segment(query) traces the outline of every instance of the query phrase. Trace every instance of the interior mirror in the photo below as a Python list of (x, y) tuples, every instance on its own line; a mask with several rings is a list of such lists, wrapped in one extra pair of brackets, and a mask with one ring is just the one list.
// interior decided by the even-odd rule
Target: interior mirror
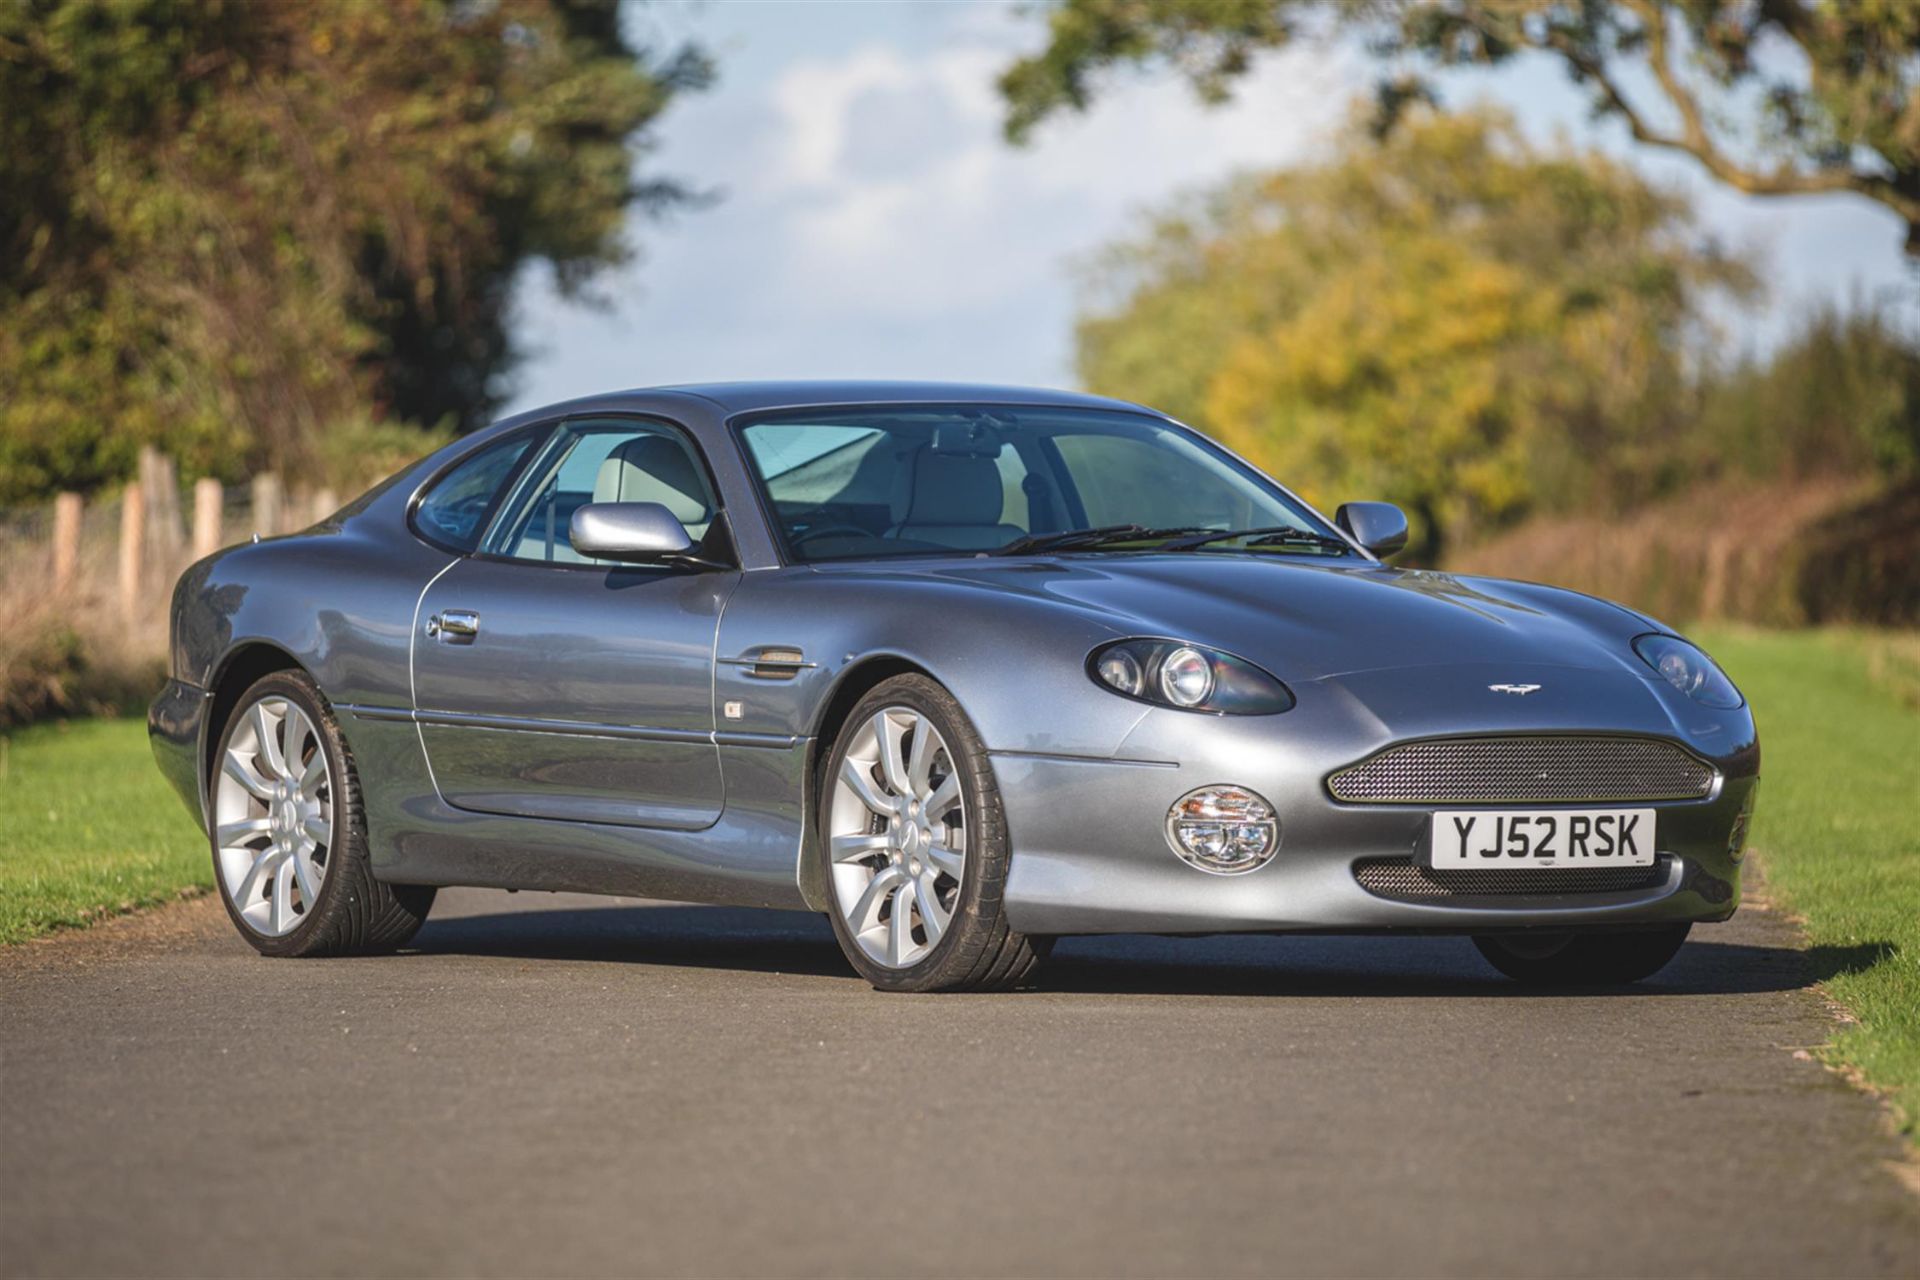
[(578, 507), (570, 520), (570, 538), (573, 548), (583, 556), (644, 564), (689, 555), (695, 546), (683, 524), (662, 504), (650, 502), (601, 502)]
[(1335, 520), (1338, 527), (1371, 553), (1383, 559), (1390, 557), (1404, 548), (1408, 539), (1408, 522), (1403, 512), (1395, 505), (1383, 502), (1363, 501), (1342, 504), (1337, 510)]
[(976, 421), (941, 423), (936, 426), (930, 442), (932, 453), (942, 455), (988, 458), (997, 458), (1002, 451), (1002, 441), (989, 423)]

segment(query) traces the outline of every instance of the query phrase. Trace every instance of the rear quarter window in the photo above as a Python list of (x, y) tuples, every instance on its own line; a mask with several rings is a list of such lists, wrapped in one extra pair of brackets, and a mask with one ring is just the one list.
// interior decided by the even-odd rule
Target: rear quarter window
[(497, 495), (535, 438), (533, 433), (523, 433), (479, 449), (442, 474), (418, 501), (412, 517), (416, 531), (430, 542), (467, 554), (476, 550)]

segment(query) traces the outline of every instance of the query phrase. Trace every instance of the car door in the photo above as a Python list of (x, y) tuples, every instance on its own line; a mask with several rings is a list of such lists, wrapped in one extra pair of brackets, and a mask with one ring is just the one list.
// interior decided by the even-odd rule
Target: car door
[(454, 562), (427, 587), (418, 609), (413, 646), (414, 710), (435, 783), (447, 804), (480, 813), (693, 830), (713, 824), (724, 806), (711, 698), (715, 634), (722, 605), (740, 578), (738, 572), (595, 562), (572, 549), (567, 533), (573, 511), (591, 501), (656, 501), (667, 505), (698, 541), (718, 512), (711, 478), (689, 439), (674, 426), (630, 417), (563, 422), (549, 435), (500, 502), (478, 553)]

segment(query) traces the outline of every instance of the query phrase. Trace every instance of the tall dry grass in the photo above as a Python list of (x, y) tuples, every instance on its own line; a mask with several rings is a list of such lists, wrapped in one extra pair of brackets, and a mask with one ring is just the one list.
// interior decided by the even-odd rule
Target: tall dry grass
[[(120, 557), (124, 495), (93, 495), (83, 508), (76, 572), (65, 586), (54, 582), (54, 502), (0, 510), (0, 728), (48, 715), (93, 713), (137, 707), (164, 681), (167, 615), (173, 585), (194, 557), (189, 545), (196, 516), (194, 489), (181, 484), (172, 465), (157, 454), (141, 461), (141, 489), (146, 495), (137, 590), (122, 590)], [(256, 532), (266, 537), (307, 527), (336, 511), (340, 494), (359, 493), (454, 438), (451, 432), (356, 417), (336, 424), (319, 438), (317, 464), (305, 477), (306, 487), (292, 490), (267, 475), (225, 490), (210, 545), (227, 546)]]
[(51, 517), (47, 508), (10, 513), (0, 524), (0, 728), (53, 714), (90, 714), (128, 709), (153, 693), (164, 678), (168, 600), (172, 584), (190, 556), (183, 548), (155, 555), (143, 567), (140, 589), (128, 601), (119, 585), (120, 501), (110, 500), (89, 505), (82, 518), (78, 563), (72, 581), (63, 586), (55, 582)]
[(1621, 602), (1677, 624), (1722, 620), (1788, 627), (1813, 624), (1920, 625), (1920, 487), (1888, 489), (1874, 478), (1819, 477), (1785, 484), (1724, 480), (1621, 515), (1536, 519), (1448, 558), (1448, 570), (1553, 583)]

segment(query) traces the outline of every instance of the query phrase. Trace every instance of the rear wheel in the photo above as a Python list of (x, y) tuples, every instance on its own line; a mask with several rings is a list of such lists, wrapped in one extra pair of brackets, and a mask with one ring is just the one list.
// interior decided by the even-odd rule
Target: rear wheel
[(1503, 974), (1524, 984), (1550, 986), (1613, 985), (1637, 982), (1653, 976), (1675, 956), (1691, 930), (1688, 923), (1628, 932), (1478, 935), (1472, 940), (1484, 958)]
[(388, 885), (373, 878), (358, 780), (347, 744), (317, 686), (303, 673), (283, 670), (264, 677), (244, 693), (221, 736), (210, 786), (210, 834), (216, 878), (229, 914), (244, 938), (262, 953), (276, 957), (385, 952), (404, 944), (423, 923), (435, 895), (432, 887)]
[(1010, 856), (1004, 816), (986, 752), (957, 702), (941, 685), (923, 676), (906, 675), (883, 682), (855, 707), (835, 743), (821, 790), (815, 855), (821, 859), (835, 933), (852, 965), (878, 989), (913, 992), (1012, 989), (1029, 979), (1041, 958), (1034, 942), (1008, 928), (1001, 909)]

